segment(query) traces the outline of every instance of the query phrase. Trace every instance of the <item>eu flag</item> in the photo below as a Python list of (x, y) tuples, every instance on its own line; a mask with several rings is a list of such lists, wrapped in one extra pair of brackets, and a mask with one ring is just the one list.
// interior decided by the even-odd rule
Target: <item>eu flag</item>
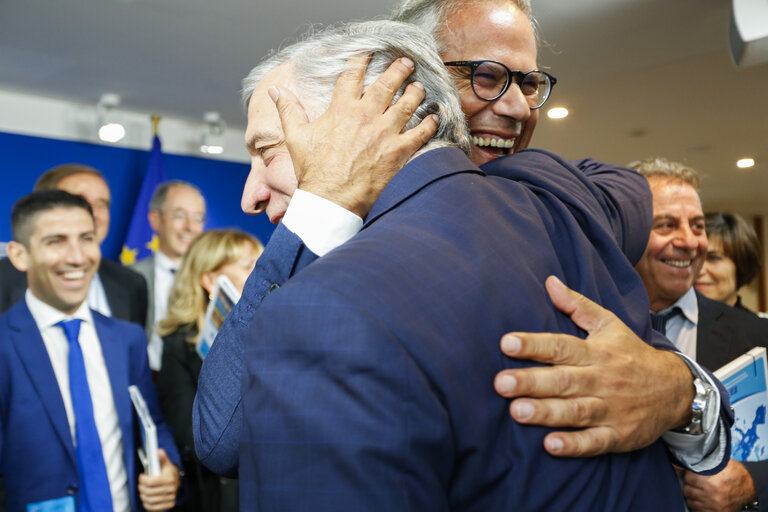
[(128, 265), (151, 255), (157, 248), (157, 238), (150, 226), (148, 220), (149, 204), (154, 191), (159, 184), (167, 180), (162, 163), (162, 152), (160, 138), (155, 134), (153, 141), (148, 168), (131, 220), (128, 232), (120, 255), (120, 259), (123, 265)]

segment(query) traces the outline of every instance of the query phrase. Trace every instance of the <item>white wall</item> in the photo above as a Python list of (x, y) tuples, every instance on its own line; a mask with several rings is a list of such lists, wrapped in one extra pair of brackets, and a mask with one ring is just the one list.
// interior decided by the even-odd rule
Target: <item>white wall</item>
[[(118, 108), (113, 111), (116, 120), (124, 125), (127, 134), (122, 141), (112, 144), (100, 141), (96, 134), (96, 123), (97, 117), (95, 104), (83, 104), (0, 89), (0, 131), (11, 133), (74, 141), (85, 142), (137, 149), (150, 149), (152, 136), (151, 113), (133, 112)], [(199, 151), (200, 136), (205, 126), (202, 120), (195, 122), (179, 118), (163, 117), (159, 126), (159, 133), (163, 146), (163, 151), (167, 153), (211, 158), (248, 163), (250, 158), (244, 147), (243, 131), (227, 128), (224, 138), (224, 152), (219, 155), (206, 155)]]

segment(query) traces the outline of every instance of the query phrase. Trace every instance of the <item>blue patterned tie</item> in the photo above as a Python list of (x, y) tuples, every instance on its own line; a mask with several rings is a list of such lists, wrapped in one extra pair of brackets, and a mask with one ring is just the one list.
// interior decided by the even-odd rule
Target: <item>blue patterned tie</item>
[(109, 483), (101, 444), (95, 423), (91, 398), (82, 352), (78, 340), (81, 319), (73, 319), (57, 323), (62, 328), (69, 343), (69, 379), (71, 398), (75, 416), (76, 444), (76, 451), (81, 491), (78, 512), (100, 512), (113, 510)]

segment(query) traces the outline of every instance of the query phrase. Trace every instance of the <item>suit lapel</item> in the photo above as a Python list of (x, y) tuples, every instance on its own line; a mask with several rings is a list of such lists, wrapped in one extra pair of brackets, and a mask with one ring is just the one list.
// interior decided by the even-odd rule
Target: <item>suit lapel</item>
[(10, 339), (16, 350), (27, 374), (46, 412), (56, 434), (65, 448), (73, 464), (77, 467), (76, 457), (65, 408), (58, 383), (40, 332), (24, 300), (22, 300), (13, 307), (9, 312)]
[(122, 284), (116, 278), (111, 266), (116, 264), (106, 259), (102, 259), (98, 273), (100, 279), (113, 317), (122, 318), (128, 318), (130, 309), (127, 303), (128, 298), (127, 294), (123, 293), (121, 289)]
[(725, 358), (726, 362), (730, 351), (727, 340), (729, 339), (728, 333), (724, 331), (725, 326), (720, 320), (723, 315), (722, 311), (710, 306), (710, 301), (702, 296), (698, 292), (696, 294), (699, 310), (699, 319), (697, 329), (697, 361), (704, 366), (712, 371), (717, 370), (720, 365), (719, 362)]
[(467, 172), (485, 175), (482, 171), (472, 163), (462, 151), (455, 147), (448, 147), (431, 150), (424, 154), (419, 156), (404, 166), (390, 181), (380, 195), (366, 219), (363, 230), (383, 215), (430, 184), (440, 179), (454, 174)]

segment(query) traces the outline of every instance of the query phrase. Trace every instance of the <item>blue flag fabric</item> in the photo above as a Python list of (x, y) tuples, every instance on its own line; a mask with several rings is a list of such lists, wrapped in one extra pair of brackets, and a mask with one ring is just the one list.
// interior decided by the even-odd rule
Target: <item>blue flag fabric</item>
[(167, 180), (162, 163), (162, 151), (160, 139), (156, 134), (153, 139), (148, 168), (131, 220), (128, 232), (120, 255), (120, 259), (123, 265), (128, 265), (151, 255), (157, 248), (157, 239), (149, 224), (148, 217), (150, 200), (157, 186)]

